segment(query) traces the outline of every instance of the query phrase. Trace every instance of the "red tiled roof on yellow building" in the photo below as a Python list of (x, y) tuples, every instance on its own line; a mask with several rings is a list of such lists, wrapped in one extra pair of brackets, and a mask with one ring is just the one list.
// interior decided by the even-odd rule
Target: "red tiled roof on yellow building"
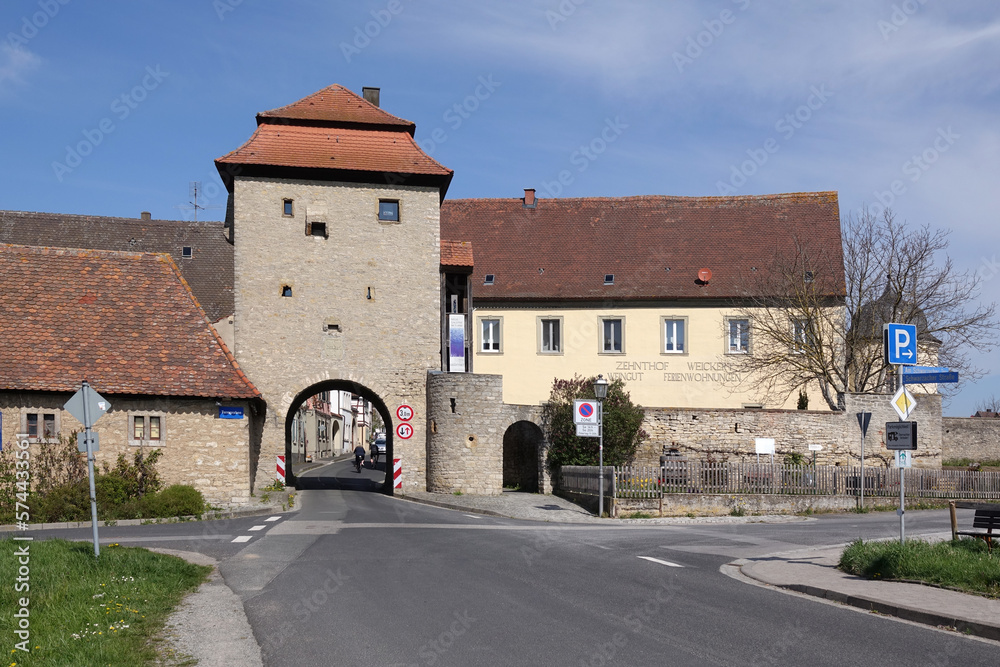
[[(522, 301), (728, 299), (746, 295), (747, 278), (757, 271), (767, 271), (779, 256), (794, 257), (797, 242), (810, 247), (817, 262), (815, 270), (826, 294), (835, 297), (844, 295), (844, 273), (838, 199), (835, 191), (734, 197), (686, 197), (646, 196), (615, 198), (518, 199), (475, 199), (443, 201), (440, 214), (442, 238), (468, 240), (476, 247), (475, 268), (471, 277), (478, 301)], [(701, 269), (711, 270), (711, 280), (699, 280)], [(495, 276), (489, 285), (483, 285), (486, 274)]]
[(0, 245), (0, 345), (0, 390), (75, 391), (85, 378), (101, 393), (228, 398), (256, 398), (260, 394), (240, 369), (193, 296), (169, 255), (160, 254)]

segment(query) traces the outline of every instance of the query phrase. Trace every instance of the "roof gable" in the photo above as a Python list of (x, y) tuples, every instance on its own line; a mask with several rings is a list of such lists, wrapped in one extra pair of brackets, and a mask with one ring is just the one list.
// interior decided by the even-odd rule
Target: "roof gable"
[(338, 84), (333, 84), (302, 99), (288, 105), (257, 114), (257, 124), (300, 124), (317, 123), (325, 127), (378, 126), (388, 126), (385, 128), (405, 131), (412, 135), (415, 129), (415, 123), (397, 117), (372, 104), (357, 94)]
[(234, 398), (251, 398), (260, 396), (207, 319), (169, 255), (159, 254), (28, 247), (2, 244), (0, 248), (0, 281), (5, 288), (0, 295), (0, 390), (74, 391), (85, 378), (101, 393)]

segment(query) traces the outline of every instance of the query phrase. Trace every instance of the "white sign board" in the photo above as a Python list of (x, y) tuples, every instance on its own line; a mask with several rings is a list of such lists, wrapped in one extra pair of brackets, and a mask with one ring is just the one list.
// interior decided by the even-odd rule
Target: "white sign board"
[(576, 399), (573, 404), (574, 416), (574, 424), (591, 424), (596, 426), (598, 423), (598, 408), (596, 400), (586, 400)]
[(895, 462), (897, 468), (910, 468), (912, 461), (912, 455), (910, 451), (898, 450), (895, 453)]
[(595, 424), (576, 424), (576, 435), (579, 437), (599, 437), (599, 426)]
[(823, 447), (822, 445), (816, 444), (809, 444), (807, 448), (811, 451), (822, 451)]
[(773, 455), (775, 452), (775, 438), (755, 438), (755, 449), (757, 454), (768, 454)]

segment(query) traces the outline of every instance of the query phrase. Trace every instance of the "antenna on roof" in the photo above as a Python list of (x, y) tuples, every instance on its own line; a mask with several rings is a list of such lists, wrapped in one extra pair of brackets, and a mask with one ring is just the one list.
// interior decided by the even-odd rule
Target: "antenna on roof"
[(202, 193), (202, 184), (198, 181), (193, 181), (189, 183), (189, 200), (188, 205), (181, 205), (177, 207), (186, 210), (193, 210), (194, 217), (194, 221), (198, 222), (198, 210), (217, 209), (221, 207), (217, 205), (213, 205), (205, 206), (198, 203), (199, 193)]

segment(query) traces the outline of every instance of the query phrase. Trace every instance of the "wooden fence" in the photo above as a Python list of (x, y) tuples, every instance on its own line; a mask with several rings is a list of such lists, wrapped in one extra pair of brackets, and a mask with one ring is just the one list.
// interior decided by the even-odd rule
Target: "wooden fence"
[[(668, 461), (662, 466), (635, 466), (615, 467), (610, 490), (606, 481), (605, 492), (616, 498), (658, 498), (665, 494), (682, 493), (705, 494), (765, 494), (858, 496), (861, 489), (861, 468), (842, 466), (798, 466), (778, 464), (736, 463), (710, 463), (694, 461)], [(910, 468), (905, 473), (905, 496), (912, 498), (1000, 499), (1000, 473), (971, 471)], [(899, 497), (900, 469), (869, 467), (864, 468), (864, 495), (876, 497)], [(574, 474), (580, 484), (589, 474), (595, 494), (597, 487), (597, 467), (577, 467)]]

